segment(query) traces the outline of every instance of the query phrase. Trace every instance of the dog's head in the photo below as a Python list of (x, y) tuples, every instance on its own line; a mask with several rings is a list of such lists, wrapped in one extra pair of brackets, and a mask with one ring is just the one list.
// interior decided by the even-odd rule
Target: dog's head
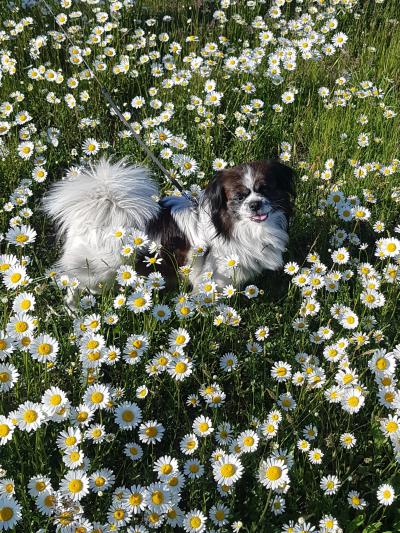
[(255, 224), (268, 224), (273, 214), (279, 212), (283, 213), (288, 221), (292, 212), (294, 196), (294, 173), (291, 168), (275, 160), (263, 160), (243, 164), (217, 172), (215, 177), (205, 190), (204, 199), (209, 204), (211, 219), (219, 234), (227, 237), (231, 235), (234, 225), (240, 221), (249, 221)]

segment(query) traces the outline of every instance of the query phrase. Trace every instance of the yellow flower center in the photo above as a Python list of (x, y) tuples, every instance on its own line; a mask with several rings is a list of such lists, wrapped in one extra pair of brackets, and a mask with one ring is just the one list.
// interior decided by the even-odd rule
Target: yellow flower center
[(198, 427), (199, 431), (203, 433), (204, 432), (206, 432), (209, 428), (209, 426), (207, 422), (204, 422), (200, 423)]
[(161, 470), (160, 468), (162, 474), (166, 474), (167, 475), (171, 473), (173, 469), (171, 465), (169, 464), (164, 464), (163, 466), (162, 464)]
[(150, 427), (145, 430), (145, 434), (149, 437), (153, 437), (157, 435), (158, 432), (156, 427), (152, 426), (154, 427)]
[(60, 404), (62, 400), (61, 395), (57, 394), (54, 394), (50, 399), (50, 404), (54, 406), (55, 406)]
[(235, 474), (236, 470), (236, 466), (235, 465), (230, 463), (226, 463), (221, 466), (220, 471), (221, 475), (225, 478), (227, 478), (231, 477)]
[(346, 384), (351, 383), (349, 382), (353, 381), (353, 375), (351, 374), (345, 374), (343, 377), (343, 383)]
[(71, 461), (75, 462), (79, 460), (80, 456), (80, 453), (78, 451), (74, 451), (70, 453), (70, 457)]
[(71, 480), (68, 485), (68, 488), (71, 493), (78, 493), (82, 490), (83, 486), (83, 482), (82, 481), (78, 479), (73, 479), (75, 480)]
[(376, 368), (379, 370), (385, 370), (387, 367), (387, 362), (385, 358), (379, 358), (376, 362)]
[(175, 367), (176, 372), (179, 374), (181, 374), (185, 372), (187, 368), (187, 365), (183, 362), (178, 362)]
[(195, 516), (191, 518), (189, 522), (191, 527), (193, 528), (197, 528), (201, 526), (201, 519), (197, 516)]
[(26, 300), (28, 299), (24, 300), (20, 303), (21, 310), (22, 309), (26, 311), (31, 307), (31, 303), (30, 300)]
[(161, 505), (164, 501), (164, 496), (162, 492), (160, 491), (156, 491), (152, 493), (151, 498), (152, 502), (156, 505)]
[(0, 438), (6, 437), (9, 434), (10, 430), (9, 426), (6, 424), (0, 424)]
[(97, 340), (91, 339), (93, 340), (88, 341), (86, 345), (87, 348), (92, 350), (93, 349), (97, 348), (99, 346), (99, 342)]
[(280, 467), (275, 466), (271, 466), (266, 470), (265, 475), (266, 478), (273, 481), (277, 480), (281, 477), (282, 471)]
[(32, 339), (28, 336), (21, 338), (21, 344), (26, 347), (30, 345), (32, 341)]
[(126, 422), (130, 422), (134, 419), (134, 415), (132, 411), (124, 411), (122, 414), (122, 419)]
[(28, 328), (28, 324), (27, 323), (23, 321), (20, 321), (15, 324), (15, 328), (16, 332), (21, 333), (26, 332)]
[(254, 438), (251, 436), (246, 436), (243, 441), (244, 445), (249, 447), (253, 446), (254, 442)]
[(148, 517), (149, 522), (155, 524), (159, 521), (160, 517), (160, 515), (156, 513), (152, 512)]
[(3, 523), (10, 521), (14, 515), (14, 512), (12, 508), (10, 507), (2, 507), (4, 508), (0, 508), (0, 524)]
[(396, 432), (398, 429), (398, 424), (396, 422), (392, 421), (391, 421), (386, 424), (386, 430), (390, 433)]
[(91, 395), (91, 399), (93, 403), (100, 403), (103, 401), (104, 397), (103, 393), (99, 392), (95, 392)]
[(347, 403), (352, 407), (357, 407), (359, 404), (359, 398), (357, 396), (353, 396), (349, 398), (348, 397)]
[(48, 355), (50, 354), (52, 350), (52, 346), (48, 343), (41, 343), (38, 347), (37, 349), (39, 354), (42, 355)]
[(38, 417), (38, 413), (35, 411), (31, 409), (30, 409), (26, 411), (23, 416), (23, 420), (28, 423), (32, 423), (36, 421)]
[(137, 298), (136, 298), (133, 303), (135, 307), (140, 307), (144, 306), (146, 302), (145, 298), (141, 297)]
[(55, 501), (55, 497), (52, 495), (48, 495), (44, 500), (44, 504), (48, 507), (50, 508), (54, 506)]
[(37, 491), (42, 492), (46, 487), (46, 486), (45, 482), (41, 481), (37, 481), (39, 482), (36, 482), (35, 487)]
[(133, 493), (129, 498), (129, 503), (134, 506), (140, 505), (143, 499), (141, 495), (137, 493)]
[(88, 417), (88, 413), (83, 411), (77, 414), (77, 418), (76, 416), (78, 422), (84, 422)]

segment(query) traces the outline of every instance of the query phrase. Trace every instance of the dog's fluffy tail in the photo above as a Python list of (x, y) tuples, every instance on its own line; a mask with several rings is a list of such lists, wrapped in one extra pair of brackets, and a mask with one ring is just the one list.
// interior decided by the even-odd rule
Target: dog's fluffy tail
[(158, 194), (158, 187), (152, 179), (148, 170), (142, 167), (127, 164), (125, 158), (115, 163), (103, 158), (86, 170), (82, 170), (73, 180), (63, 180), (54, 184), (43, 200), (43, 209), (57, 224), (61, 235), (73, 229), (76, 233), (90, 233), (90, 230), (105, 231), (121, 226), (144, 230), (148, 221), (158, 214), (159, 204), (151, 197)]

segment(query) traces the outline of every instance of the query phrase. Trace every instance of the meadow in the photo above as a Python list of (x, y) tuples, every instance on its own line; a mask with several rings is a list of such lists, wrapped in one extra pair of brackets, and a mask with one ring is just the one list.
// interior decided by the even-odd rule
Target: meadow
[[(400, 239), (399, 78), (400, 34), (398, 0), (137, 0), (20, 0), (0, 2), (0, 302), (0, 531), (80, 533), (167, 531), (273, 533), (367, 533), (400, 531), (400, 450), (399, 329)], [(135, 239), (129, 228), (115, 228), (126, 262), (116, 274), (115, 290), (95, 295), (82, 291), (79, 311), (75, 317), (66, 308), (64, 296), (72, 287), (79, 291), (79, 281), (52, 269), (59, 252), (53, 225), (43, 214), (41, 201), (51, 182), (76, 175), (78, 169), (103, 156), (126, 157), (152, 168), (165, 194), (180, 194), (146, 158), (129, 131), (110, 110), (98, 82), (107, 87), (129, 123), (190, 194), (196, 195), (219, 169), (255, 159), (279, 158), (295, 169), (297, 195), (283, 271), (266, 273), (245, 287), (230, 286), (216, 287), (210, 272), (198, 294), (191, 293), (186, 282), (191, 265), (181, 269), (179, 291), (167, 292), (157, 269), (159, 251), (152, 243)], [(145, 256), (149, 275), (134, 276), (135, 264)]]

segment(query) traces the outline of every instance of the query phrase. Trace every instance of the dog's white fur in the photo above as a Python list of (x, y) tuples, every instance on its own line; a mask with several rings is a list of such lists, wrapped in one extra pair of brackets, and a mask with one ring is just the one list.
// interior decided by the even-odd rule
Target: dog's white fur
[[(99, 283), (110, 283), (114, 280), (116, 269), (127, 260), (120, 254), (120, 243), (111, 236), (117, 227), (134, 228), (146, 232), (146, 226), (161, 210), (155, 198), (160, 191), (146, 168), (128, 164), (123, 160), (113, 163), (102, 158), (98, 163), (81, 172), (73, 179), (65, 179), (54, 184), (43, 201), (43, 209), (58, 224), (60, 237), (64, 239), (63, 254), (55, 266), (58, 271), (78, 278), (82, 285), (97, 292)], [(202, 243), (207, 245), (208, 253), (203, 257), (196, 257), (190, 278), (194, 288), (198, 285), (204, 272), (213, 271), (216, 284), (223, 285), (231, 282), (225, 263), (225, 258), (233, 254), (239, 257), (240, 268), (235, 276), (236, 282), (244, 282), (266, 269), (276, 270), (282, 266), (282, 254), (287, 244), (286, 219), (283, 211), (273, 210), (267, 203), (264, 207), (269, 216), (265, 222), (257, 223), (246, 217), (235, 223), (231, 238), (227, 240), (218, 234), (211, 220), (211, 207), (201, 194), (199, 208), (194, 208), (190, 201), (182, 197), (169, 197), (163, 201), (170, 209), (175, 221), (193, 248)]]
[(200, 210), (194, 210), (189, 201), (181, 197), (171, 197), (165, 202), (170, 208), (175, 220), (182, 231), (189, 239), (190, 243), (194, 249), (199, 243), (206, 243), (209, 253), (204, 257), (199, 257), (194, 261), (190, 279), (195, 289), (204, 272), (210, 271), (214, 272), (214, 279), (218, 285), (222, 286), (232, 282), (226, 264), (226, 257), (237, 255), (240, 267), (235, 274), (235, 281), (239, 283), (244, 282), (256, 276), (266, 269), (277, 270), (282, 266), (282, 255), (287, 245), (288, 237), (286, 230), (287, 221), (283, 212), (270, 210), (268, 220), (264, 223), (254, 223), (249, 218), (245, 218), (235, 223), (232, 236), (229, 240), (217, 234), (210, 216), (210, 205), (200, 197)]
[(120, 253), (120, 243), (112, 235), (113, 230), (118, 227), (145, 229), (146, 223), (158, 213), (160, 208), (158, 204), (152, 197), (158, 193), (158, 187), (151, 178), (148, 170), (140, 166), (126, 165), (124, 159), (114, 164), (102, 158), (97, 164), (86, 170), (82, 170), (75, 178), (56, 182), (43, 200), (44, 211), (57, 223), (60, 237), (64, 238), (63, 253), (55, 266), (57, 270), (71, 276), (76, 276), (82, 284), (95, 292), (100, 282), (110, 282), (115, 276), (115, 272), (124, 261)]

